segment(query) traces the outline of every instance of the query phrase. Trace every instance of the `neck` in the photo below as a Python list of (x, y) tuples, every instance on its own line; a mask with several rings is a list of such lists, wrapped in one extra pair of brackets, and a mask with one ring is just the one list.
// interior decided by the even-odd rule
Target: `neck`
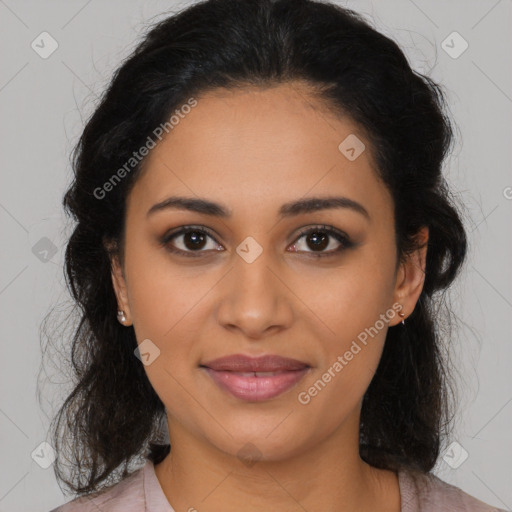
[(169, 436), (172, 450), (165, 459), (155, 467), (155, 472), (166, 497), (175, 510), (186, 510), (202, 512), (216, 512), (276, 510), (295, 512), (301, 510), (331, 512), (357, 511), (375, 511), (400, 512), (400, 498), (397, 475), (391, 471), (377, 469), (364, 462), (359, 455), (359, 417), (352, 420), (357, 428), (350, 428), (347, 424), (318, 444), (276, 460), (267, 460), (258, 450), (247, 445), (244, 451), (249, 457), (238, 456), (221, 451), (203, 438), (196, 437), (169, 417)]

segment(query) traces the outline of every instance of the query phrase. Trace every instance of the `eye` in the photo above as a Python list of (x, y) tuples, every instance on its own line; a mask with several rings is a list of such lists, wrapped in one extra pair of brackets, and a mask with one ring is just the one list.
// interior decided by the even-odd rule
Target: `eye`
[[(165, 234), (160, 243), (167, 248), (170, 252), (185, 256), (197, 257), (201, 255), (202, 249), (217, 250), (221, 247), (218, 243), (211, 244), (208, 249), (207, 238), (210, 238), (216, 242), (216, 241), (212, 234), (206, 229), (202, 227), (186, 226), (175, 232), (166, 235)], [(175, 245), (180, 245), (184, 248), (175, 247)], [(178, 243), (174, 241), (178, 239)]]
[[(292, 245), (294, 249), (292, 252), (301, 252), (308, 253), (314, 257), (332, 256), (355, 245), (346, 234), (330, 226), (322, 225), (318, 225), (307, 229), (303, 229), (299, 232), (299, 236)], [(209, 230), (203, 227), (189, 226), (184, 226), (177, 231), (164, 235), (160, 242), (166, 249), (172, 253), (189, 257), (199, 257), (204, 252), (214, 250), (219, 251), (223, 250)], [(313, 249), (312, 251), (301, 249), (299, 239), (306, 238), (306, 245)], [(325, 249), (332, 245), (333, 239), (338, 242), (338, 247), (334, 242), (335, 247), (326, 251)], [(208, 248), (208, 237), (213, 241)]]
[[(355, 245), (347, 235), (331, 226), (321, 225), (301, 230), (298, 240), (305, 238), (306, 243), (305, 246), (314, 249), (310, 251), (299, 249), (293, 252), (302, 252), (311, 253), (311, 255), (316, 257), (331, 256), (336, 254)], [(296, 241), (293, 245), (294, 248), (300, 247), (301, 244)], [(338, 242), (338, 247), (336, 247), (336, 243), (334, 242), (334, 248), (331, 247), (333, 244), (333, 239)], [(330, 250), (324, 250), (330, 246)]]

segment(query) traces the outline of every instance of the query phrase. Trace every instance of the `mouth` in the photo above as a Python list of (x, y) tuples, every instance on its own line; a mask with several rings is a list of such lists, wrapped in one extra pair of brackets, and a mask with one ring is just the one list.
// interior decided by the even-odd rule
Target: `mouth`
[(264, 401), (278, 396), (292, 388), (311, 370), (311, 366), (306, 363), (293, 359), (272, 355), (254, 357), (236, 354), (204, 363), (199, 365), (215, 383), (219, 388), (237, 398), (247, 401)]

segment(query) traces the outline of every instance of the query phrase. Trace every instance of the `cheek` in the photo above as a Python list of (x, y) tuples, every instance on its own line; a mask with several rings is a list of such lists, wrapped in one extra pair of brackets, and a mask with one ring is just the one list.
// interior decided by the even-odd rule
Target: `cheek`
[(214, 284), (214, 280), (209, 278), (207, 273), (200, 274), (200, 270), (185, 270), (176, 265), (172, 265), (164, 250), (146, 246), (142, 244), (132, 244), (131, 253), (127, 249), (126, 267), (130, 307), (134, 323), (137, 327), (137, 339), (154, 338), (162, 342), (178, 330), (183, 322), (187, 315), (195, 314), (195, 309), (208, 289)]
[(394, 267), (392, 258), (381, 253), (377, 257), (374, 249), (369, 245), (355, 253), (341, 265), (326, 272), (298, 278), (295, 288), (299, 297), (305, 297), (304, 302), (315, 315), (307, 314), (318, 323), (318, 336), (327, 340), (330, 352), (343, 350), (367, 328), (371, 327), (390, 307), (394, 288)]
[(139, 344), (148, 338), (159, 350), (158, 358), (145, 369), (156, 390), (173, 389), (180, 385), (171, 376), (178, 378), (180, 383), (190, 378), (190, 372), (201, 356), (198, 341), (205, 338), (200, 328), (208, 314), (207, 294), (218, 280), (218, 276), (212, 275), (201, 270), (180, 269), (177, 265), (171, 265), (165, 254), (158, 254), (154, 257), (155, 250), (133, 245), (131, 254), (126, 259), (126, 268), (130, 305), (136, 337)]
[(303, 401), (297, 396), (299, 404), (316, 409), (320, 416), (337, 421), (360, 401), (371, 381), (379, 364), (390, 320), (397, 314), (391, 306), (394, 279), (393, 250), (386, 256), (369, 245), (349, 262), (329, 272), (329, 278), (309, 282), (308, 306), (319, 316), (308, 315), (311, 319), (310, 328), (318, 340), (322, 340), (321, 347), (322, 354), (321, 363), (316, 371), (297, 393), (303, 392)]
[(340, 335), (337, 340), (329, 345), (326, 356), (326, 363), (316, 369), (315, 374), (296, 391), (296, 400), (302, 410), (304, 419), (309, 423), (309, 427), (327, 435), (335, 429), (342, 423), (355, 411), (359, 411), (362, 399), (377, 369), (384, 345), (387, 329), (387, 324), (380, 329), (375, 327), (375, 319), (371, 325), (362, 323), (362, 329), (355, 328), (355, 321), (352, 317), (349, 323), (354, 321), (354, 325), (345, 325), (344, 330), (340, 325)]

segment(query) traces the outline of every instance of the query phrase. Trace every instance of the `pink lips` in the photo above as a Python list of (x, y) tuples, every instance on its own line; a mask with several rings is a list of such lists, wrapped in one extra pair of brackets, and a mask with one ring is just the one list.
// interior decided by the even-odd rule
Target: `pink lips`
[(261, 356), (256, 358), (240, 354), (236, 354), (200, 364), (219, 387), (229, 392), (236, 397), (248, 401), (263, 401), (280, 395), (298, 383), (310, 369), (309, 365), (298, 360), (272, 355)]

